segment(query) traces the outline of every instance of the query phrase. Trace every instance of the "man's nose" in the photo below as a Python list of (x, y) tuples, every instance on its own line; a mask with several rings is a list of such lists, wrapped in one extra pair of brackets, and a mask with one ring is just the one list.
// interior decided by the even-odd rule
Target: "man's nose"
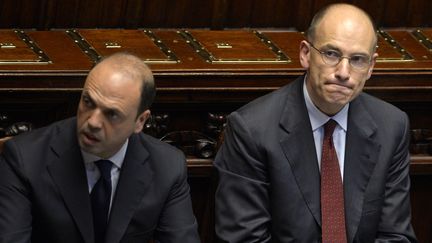
[(349, 80), (350, 76), (351, 67), (349, 62), (349, 58), (343, 56), (341, 60), (336, 67), (336, 72), (335, 74), (336, 78), (342, 81), (344, 81)]
[(95, 131), (101, 129), (103, 123), (103, 119), (102, 114), (98, 109), (95, 109), (90, 115), (87, 121), (90, 130)]

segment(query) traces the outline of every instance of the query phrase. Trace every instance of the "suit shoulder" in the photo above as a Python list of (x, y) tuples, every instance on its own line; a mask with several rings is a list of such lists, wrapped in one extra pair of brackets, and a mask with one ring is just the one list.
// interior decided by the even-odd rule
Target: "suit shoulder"
[(406, 113), (395, 106), (391, 104), (370, 95), (362, 93), (355, 101), (356, 104), (353, 104), (353, 109), (349, 108), (354, 113), (359, 113), (362, 109), (367, 112), (362, 114), (368, 114), (370, 118), (380, 131), (383, 134), (396, 134), (401, 135), (402, 130), (406, 132), (409, 127), (409, 119)]
[(405, 112), (404, 112), (397, 107), (389, 103), (366, 93), (362, 92), (359, 97), (359, 100), (374, 117), (397, 117), (406, 116)]
[(149, 162), (155, 174), (162, 175), (167, 181), (169, 177), (174, 180), (177, 178), (182, 177), (186, 171), (186, 160), (183, 152), (175, 147), (146, 134), (142, 133), (138, 135), (144, 150), (145, 149), (149, 155)]
[(232, 113), (231, 113), (229, 117), (235, 116), (239, 116), (250, 125), (257, 124), (267, 124), (270, 122), (279, 122), (279, 118), (285, 108), (287, 98), (292, 90), (292, 86), (289, 84), (277, 90), (271, 92), (263, 96), (257, 98), (248, 103)]
[[(32, 131), (20, 134), (7, 141), (4, 145), (2, 156), (11, 166), (17, 168), (30, 177), (37, 177), (41, 171), (45, 169), (45, 165), (50, 162), (51, 154), (52, 156), (51, 144), (55, 144), (54, 140), (61, 136), (60, 134), (62, 130), (67, 130), (75, 139), (75, 129), (67, 128), (64, 126), (74, 126), (75, 124), (74, 119), (68, 119), (53, 123), (45, 127), (39, 128)], [(69, 142), (71, 137), (66, 138)]]
[(175, 158), (179, 159), (179, 158), (183, 159), (184, 155), (182, 151), (175, 147), (169, 144), (151, 136), (140, 132), (139, 137), (140, 139), (143, 144), (149, 152), (151, 154), (159, 156), (158, 157), (170, 159), (168, 158)]
[(237, 112), (244, 114), (260, 112), (264, 112), (268, 110), (267, 108), (270, 106), (278, 106), (278, 105), (282, 108), (285, 103), (286, 98), (286, 94), (290, 86), (286, 85), (281, 88), (264, 95), (255, 99), (238, 109)]
[(69, 118), (64, 120), (58, 121), (44, 127), (38, 128), (34, 130), (20, 134), (12, 138), (11, 142), (15, 143), (18, 146), (24, 146), (27, 148), (40, 146), (47, 147), (47, 144), (60, 133), (60, 131), (66, 127), (75, 126), (76, 120), (75, 118)]

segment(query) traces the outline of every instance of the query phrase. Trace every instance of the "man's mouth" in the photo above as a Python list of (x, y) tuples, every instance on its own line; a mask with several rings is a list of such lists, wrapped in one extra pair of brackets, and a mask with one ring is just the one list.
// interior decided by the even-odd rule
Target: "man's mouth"
[(82, 134), (84, 138), (86, 143), (88, 144), (92, 144), (96, 143), (100, 141), (100, 139), (99, 139), (95, 136), (87, 132), (83, 132)]
[(348, 89), (352, 89), (351, 88), (349, 85), (337, 82), (327, 82), (327, 85), (332, 85)]

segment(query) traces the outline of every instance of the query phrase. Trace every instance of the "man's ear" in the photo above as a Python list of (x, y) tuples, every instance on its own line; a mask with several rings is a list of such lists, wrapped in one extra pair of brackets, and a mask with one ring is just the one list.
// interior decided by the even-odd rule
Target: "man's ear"
[(374, 66), (378, 57), (378, 54), (376, 53), (374, 53), (371, 59), (371, 63), (369, 68), (368, 70), (367, 79), (365, 80), (368, 80), (370, 78), (373, 71)]
[(137, 117), (135, 127), (134, 132), (137, 133), (141, 132), (145, 123), (150, 116), (151, 113), (149, 109), (148, 109), (143, 112)]
[(310, 47), (306, 40), (302, 40), (300, 44), (299, 56), (300, 62), (303, 68), (307, 69), (309, 68), (310, 54)]

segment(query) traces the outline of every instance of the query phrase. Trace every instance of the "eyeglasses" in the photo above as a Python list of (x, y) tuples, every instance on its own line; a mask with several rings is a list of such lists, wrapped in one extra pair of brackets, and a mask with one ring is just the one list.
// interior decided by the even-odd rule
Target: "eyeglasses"
[(319, 52), (321, 56), (324, 63), (330, 66), (335, 66), (339, 64), (342, 60), (344, 58), (348, 59), (349, 63), (351, 67), (357, 70), (363, 70), (367, 69), (370, 65), (371, 61), (371, 57), (367, 55), (357, 54), (347, 57), (349, 56), (342, 56), (338, 51), (330, 49), (321, 51), (322, 50), (317, 49), (312, 43), (308, 42), (310, 46), (318, 52)]

